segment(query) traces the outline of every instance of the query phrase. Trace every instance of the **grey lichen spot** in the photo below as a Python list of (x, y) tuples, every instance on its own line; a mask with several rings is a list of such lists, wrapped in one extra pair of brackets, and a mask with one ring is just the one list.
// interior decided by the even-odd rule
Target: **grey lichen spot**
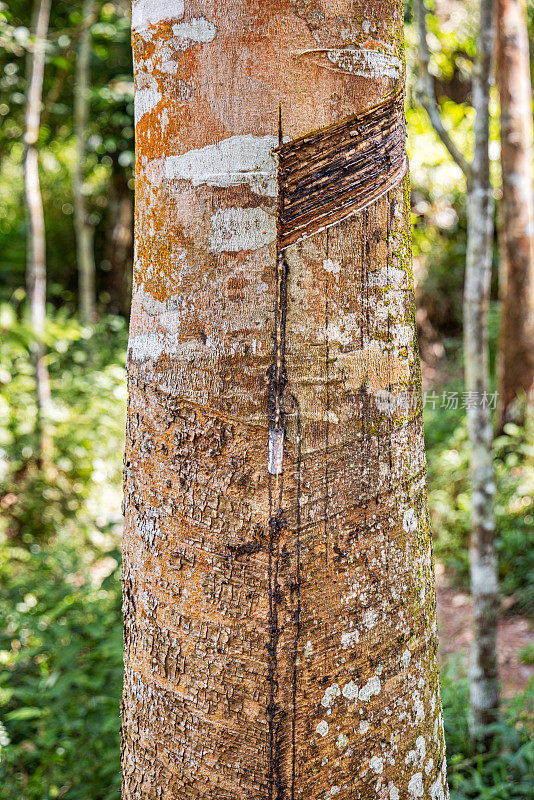
[(334, 274), (339, 274), (341, 268), (339, 261), (335, 260), (335, 261), (330, 258), (326, 258), (328, 259), (323, 260), (323, 266), (326, 272)]
[(417, 527), (417, 514), (413, 508), (409, 508), (404, 512), (403, 519), (403, 527), (405, 532), (410, 533), (414, 532)]
[(423, 780), (421, 772), (416, 772), (411, 778), (408, 784), (408, 793), (411, 798), (418, 798), (422, 797), (424, 792), (423, 785)]
[(359, 699), (362, 701), (368, 701), (372, 695), (377, 695), (380, 691), (381, 686), (380, 679), (376, 676), (372, 676), (366, 684), (359, 691)]
[(402, 665), (404, 669), (407, 669), (410, 663), (411, 659), (411, 653), (407, 648), (403, 653), (400, 660)]
[(324, 796), (325, 800), (330, 800), (331, 798), (336, 796), (340, 791), (340, 787), (338, 786), (332, 786), (325, 794)]
[(383, 770), (383, 759), (380, 757), (375, 755), (370, 759), (369, 766), (374, 772), (378, 774), (382, 774)]
[(320, 736), (324, 738), (327, 735), (328, 731), (328, 724), (327, 722), (323, 720), (316, 727), (316, 731)]
[(321, 705), (326, 708), (330, 708), (334, 701), (341, 693), (339, 686), (336, 682), (332, 686), (327, 688), (321, 701)]
[(193, 43), (208, 43), (214, 40), (217, 33), (217, 27), (211, 22), (201, 17), (199, 18), (192, 18), (189, 22), (185, 22), (173, 25), (173, 34), (176, 42), (181, 50), (187, 49)]
[(342, 633), (341, 638), (341, 643), (344, 648), (349, 647), (355, 644), (359, 641), (359, 634), (358, 629), (353, 629)]
[(344, 686), (342, 690), (342, 694), (346, 699), (351, 700), (358, 700), (358, 687), (356, 683), (351, 680)]
[(345, 734), (341, 733), (337, 738), (336, 743), (337, 748), (341, 750), (347, 747), (349, 740), (347, 736)]

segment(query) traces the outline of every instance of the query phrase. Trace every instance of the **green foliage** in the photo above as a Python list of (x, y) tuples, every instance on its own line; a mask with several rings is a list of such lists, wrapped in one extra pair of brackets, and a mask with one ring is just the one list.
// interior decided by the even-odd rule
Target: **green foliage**
[(71, 800), (111, 800), (119, 797), (120, 772), (119, 759), (119, 703), (122, 675), (122, 632), (120, 616), (119, 554), (111, 536), (106, 548), (85, 547), (82, 553), (69, 537), (63, 536), (43, 547), (34, 544), (30, 549), (4, 546), (0, 551), (0, 616), (4, 621), (0, 635), (0, 778), (3, 800), (39, 800), (66, 796)]
[[(133, 86), (130, 39), (130, 3), (125, 0), (109, 0), (96, 5), (97, 17), (91, 28), (90, 102), (84, 187), (88, 208), (88, 220), (94, 231), (98, 299), (105, 308), (108, 303), (105, 250), (110, 246), (110, 234), (113, 222), (114, 183), (119, 175), (128, 192), (133, 189), (134, 140), (133, 117)], [(39, 169), (44, 208), (47, 245), (48, 299), (75, 307), (77, 266), (75, 257), (73, 185), (72, 176), (75, 156), (75, 141), (73, 129), (73, 106), (76, 56), (82, 19), (81, 0), (73, 3), (58, 0), (52, 3), (43, 90), (43, 107), (39, 141)], [(26, 231), (23, 196), (23, 144), (25, 101), (28, 73), (27, 58), (32, 46), (30, 33), (32, 5), (24, 0), (13, 0), (8, 4), (0, 3), (0, 202), (2, 209), (0, 223), (0, 245), (3, 257), (0, 299), (6, 299), (25, 283), (26, 254)]]
[[(506, 435), (496, 438), (494, 445), (496, 488), (495, 505), (500, 586), (501, 594), (512, 598), (514, 611), (534, 615), (534, 525), (533, 508), (534, 486), (534, 419), (529, 417), (526, 427), (522, 428), (510, 424), (505, 427)], [(465, 418), (461, 409), (431, 408), (428, 403), (425, 410), (429, 480), (429, 504), (431, 508), (436, 557), (444, 562), (460, 581), (467, 584), (468, 570), (468, 541), (470, 529), (470, 502), (468, 481), (469, 449)]]
[(93, 519), (98, 519), (104, 528), (120, 516), (117, 491), (121, 478), (121, 461), (119, 455), (123, 449), (125, 393), (124, 363), (126, 343), (126, 324), (120, 317), (106, 317), (93, 330), (84, 328), (64, 313), (58, 313), (48, 321), (46, 335), (53, 400), (52, 423), (54, 438), (53, 466), (47, 476), (40, 470), (36, 459), (37, 447), (35, 386), (31, 358), (31, 333), (25, 322), (19, 320), (12, 305), (2, 304), (0, 308), (0, 333), (3, 343), (0, 359), (0, 494), (4, 508), (0, 531), (23, 542), (42, 541), (64, 527), (81, 530)]
[(17, 315), (13, 304), (0, 306), (0, 323), (3, 345), (0, 366), (0, 432), (2, 523), (4, 536), (0, 538), (0, 723), (0, 783), (5, 800), (39, 800), (64, 796), (74, 800), (106, 800), (119, 797), (119, 704), (122, 676), (122, 629), (120, 617), (119, 547), (122, 524), (120, 514), (121, 472), (124, 428), (126, 323), (120, 317), (106, 317), (93, 329), (82, 328), (76, 320), (58, 312), (49, 319), (46, 336), (53, 397), (54, 471), (45, 477), (36, 465), (35, 391), (30, 352), (32, 338), (28, 326)]
[(501, 720), (494, 726), (494, 739), (489, 752), (482, 755), (475, 752), (469, 740), (468, 727), (469, 690), (468, 680), (459, 661), (450, 661), (445, 669), (441, 669), (442, 696), (447, 749), (448, 777), (452, 800), (532, 800), (534, 796), (534, 740), (533, 736), (534, 682), (521, 694), (503, 704)]

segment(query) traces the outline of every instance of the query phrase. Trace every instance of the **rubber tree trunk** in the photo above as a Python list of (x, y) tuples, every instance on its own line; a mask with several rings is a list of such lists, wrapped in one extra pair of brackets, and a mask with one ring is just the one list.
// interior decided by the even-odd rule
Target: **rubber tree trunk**
[(90, 324), (95, 321), (95, 267), (93, 245), (93, 229), (89, 221), (88, 216), (85, 188), (86, 144), (89, 109), (89, 96), (91, 29), (94, 12), (94, 0), (84, 0), (82, 7), (82, 25), (76, 62), (76, 81), (74, 97), (74, 128), (76, 140), (76, 157), (73, 174), (74, 215), (78, 270), (80, 319), (85, 324)]
[(133, 42), (136, 91), (136, 251), (129, 353), (129, 405), (125, 475), (124, 571), (125, 659), (122, 753), (124, 798), (255, 798), (446, 798), (447, 794), (438, 671), (434, 581), (426, 490), (419, 366), (414, 317), (403, 105), (403, 7), (401, 2), (298, 3), (206, 0), (188, 5), (140, 0), (133, 7)]
[(497, 77), (501, 107), (501, 153), (502, 175), (501, 234), (501, 285), (500, 290), (502, 306), (499, 358), (499, 400), (498, 427), (501, 431), (507, 420), (520, 421), (521, 414), (516, 402), (518, 395), (524, 392), (532, 406), (534, 402), (534, 191), (532, 91), (531, 85), (526, 3), (522, 0), (498, 0), (497, 51)]
[(489, 99), (494, 38), (494, 0), (480, 0), (480, 24), (473, 84), (473, 105), (476, 113), (474, 154), (468, 191), (468, 233), (464, 295), (464, 366), (467, 397), (467, 422), (471, 449), (470, 474), (472, 509), (472, 529), (470, 547), (471, 590), (474, 606), (474, 625), (470, 667), (471, 732), (474, 738), (484, 741), (489, 737), (488, 726), (497, 719), (499, 696), (496, 645), (498, 613), (498, 589), (493, 500), (495, 489), (492, 449), (493, 432), (489, 404), (488, 313), (492, 261), (493, 219), (494, 208), (490, 178), (489, 145)]
[(39, 435), (39, 458), (43, 467), (47, 466), (50, 458), (52, 445), (48, 417), (51, 404), (51, 394), (44, 339), (46, 316), (46, 243), (43, 207), (39, 181), (38, 150), (46, 44), (50, 12), (50, 0), (41, 0), (35, 7), (34, 45), (30, 55), (29, 80), (25, 121), (25, 139), (26, 149), (24, 167), (25, 195), (28, 221), (27, 270), (26, 276), (28, 289), (32, 329), (35, 338), (33, 346), (38, 414), (37, 424)]

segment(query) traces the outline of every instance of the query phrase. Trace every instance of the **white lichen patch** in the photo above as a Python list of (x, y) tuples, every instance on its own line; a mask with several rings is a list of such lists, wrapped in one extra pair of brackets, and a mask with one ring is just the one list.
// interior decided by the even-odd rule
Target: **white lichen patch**
[(340, 790), (339, 786), (334, 785), (326, 792), (324, 796), (325, 800), (330, 800), (330, 798), (334, 797), (339, 794)]
[(211, 22), (202, 17), (197, 18), (192, 18), (189, 22), (185, 22), (173, 25), (173, 36), (180, 49), (186, 49), (193, 43), (208, 43), (214, 40), (217, 33), (217, 27)]
[(402, 667), (405, 669), (407, 669), (410, 663), (412, 655), (411, 654), (410, 650), (406, 649), (405, 649), (400, 659)]
[(381, 757), (375, 755), (370, 759), (369, 766), (374, 772), (378, 774), (382, 774), (384, 765)]
[(327, 735), (328, 731), (328, 724), (327, 722), (323, 720), (316, 727), (316, 731), (320, 736), (324, 738)]
[(426, 755), (426, 745), (424, 737), (420, 736), (416, 740), (415, 744), (415, 748), (409, 751), (405, 758), (405, 764), (413, 764), (417, 766), (422, 766)]
[(154, 334), (147, 333), (133, 336), (130, 338), (128, 347), (130, 356), (134, 361), (144, 361), (150, 359), (157, 360), (163, 351), (164, 345), (160, 337)]
[(167, 19), (177, 19), (184, 15), (184, 0), (134, 0), (132, 7), (132, 31), (141, 31), (150, 25), (156, 24)]
[(363, 721), (359, 723), (358, 732), (361, 734), (365, 734), (369, 730), (370, 724), (368, 721)]
[(356, 683), (351, 680), (343, 687), (342, 691), (342, 695), (347, 699), (351, 701), (354, 700), (355, 702), (358, 698), (358, 687)]
[(368, 701), (372, 696), (377, 695), (380, 691), (381, 686), (380, 679), (376, 675), (371, 677), (367, 683), (359, 690), (359, 699), (362, 701)]
[(250, 134), (234, 136), (223, 140), (218, 143), (189, 151), (185, 154), (166, 157), (165, 166), (165, 178), (172, 180), (186, 180), (191, 182), (193, 186), (206, 185), (220, 187), (248, 184), (253, 192), (259, 195), (277, 197), (277, 161), (272, 149), (279, 143), (276, 136), (255, 136)]
[(327, 341), (331, 344), (348, 345), (354, 340), (354, 333), (347, 327), (345, 319), (342, 326), (339, 322), (329, 322), (326, 329), (326, 335)]
[(397, 788), (390, 781), (389, 788), (389, 800), (399, 800), (399, 793)]
[(321, 705), (326, 708), (330, 708), (336, 699), (341, 693), (339, 686), (336, 682), (332, 686), (327, 688), (321, 701)]
[(341, 643), (344, 648), (351, 647), (359, 641), (359, 634), (358, 629), (354, 629), (342, 633), (341, 638)]
[(412, 326), (408, 325), (391, 325), (389, 334), (391, 341), (396, 348), (404, 347), (411, 343), (414, 337), (414, 330)]
[(416, 740), (416, 748), (420, 762), (424, 761), (426, 754), (426, 744), (425, 740), (423, 736), (419, 736)]
[(414, 700), (413, 707), (415, 714), (415, 724), (417, 725), (424, 720), (425, 716), (425, 712), (424, 705), (421, 699), (419, 692), (414, 692)]
[(435, 780), (432, 784), (430, 788), (430, 800), (448, 800), (449, 796), (446, 790), (446, 771), (442, 770), (442, 775)]
[(410, 533), (414, 532), (417, 527), (417, 514), (413, 508), (409, 508), (404, 512), (403, 519), (403, 527), (405, 532)]
[(346, 748), (349, 742), (348, 738), (345, 734), (341, 733), (337, 738), (336, 743), (336, 747), (341, 750)]
[(338, 274), (340, 271), (340, 266), (339, 261), (330, 259), (332, 258), (328, 258), (323, 260), (323, 266), (326, 272), (334, 274)]
[(421, 772), (417, 772), (411, 777), (407, 787), (408, 791), (409, 797), (414, 798), (419, 798), (423, 796), (424, 789), (423, 788), (423, 780)]
[(388, 78), (397, 79), (401, 73), (401, 62), (399, 58), (393, 55), (370, 49), (362, 49), (354, 47), (345, 47), (347, 48), (327, 50), (327, 57), (330, 62), (343, 71), (366, 78)]
[(243, 208), (220, 209), (211, 216), (210, 251), (214, 253), (256, 250), (269, 244), (276, 240), (276, 223), (275, 216), (260, 208), (247, 209)]
[(150, 76), (143, 76), (142, 82), (138, 83), (134, 95), (134, 122), (136, 126), (144, 115), (151, 111), (158, 105), (162, 98), (162, 94), (159, 90), (156, 80)]
[(339, 424), (339, 418), (334, 412), (329, 410), (329, 411), (324, 413), (323, 421), (328, 422), (332, 424)]
[(363, 621), (366, 628), (370, 631), (377, 623), (378, 619), (378, 615), (375, 609), (370, 608), (365, 611), (363, 617)]
[(306, 657), (310, 657), (313, 653), (313, 647), (311, 642), (307, 641), (304, 648), (304, 654)]

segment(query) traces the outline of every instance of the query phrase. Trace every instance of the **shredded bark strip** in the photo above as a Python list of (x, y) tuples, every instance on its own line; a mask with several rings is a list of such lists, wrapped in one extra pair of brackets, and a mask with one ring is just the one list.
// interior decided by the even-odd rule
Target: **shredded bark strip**
[(279, 229), (280, 245), (282, 249), (335, 224), (368, 206), (400, 182), (406, 171), (405, 143), (404, 94), (398, 91), (379, 104), (358, 114), (352, 115), (339, 122), (281, 145), (277, 150), (279, 161), (279, 184), (283, 199), (280, 209)]

